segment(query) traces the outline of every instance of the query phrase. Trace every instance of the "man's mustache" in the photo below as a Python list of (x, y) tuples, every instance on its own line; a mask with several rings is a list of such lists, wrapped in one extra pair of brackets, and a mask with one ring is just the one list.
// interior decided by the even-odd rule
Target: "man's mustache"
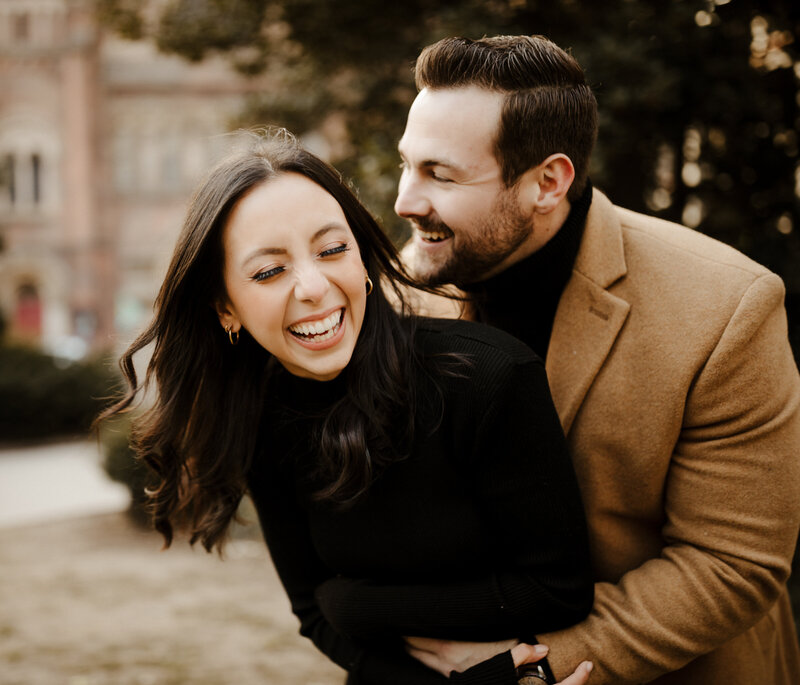
[(451, 228), (437, 217), (433, 216), (421, 216), (408, 219), (411, 224), (427, 232), (441, 232), (449, 235), (453, 235), (453, 232)]

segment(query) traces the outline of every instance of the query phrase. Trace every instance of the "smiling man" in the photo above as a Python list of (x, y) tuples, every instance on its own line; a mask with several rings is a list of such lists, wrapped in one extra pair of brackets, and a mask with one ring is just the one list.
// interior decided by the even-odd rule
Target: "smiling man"
[[(596, 584), (593, 614), (575, 627), (536, 637), (550, 648), (551, 678), (563, 678), (585, 658), (595, 662), (591, 683), (725, 684), (744, 681), (784, 685), (800, 683), (800, 655), (785, 584), (800, 522), (800, 380), (788, 341), (781, 279), (731, 248), (689, 229), (621, 209), (592, 187), (586, 172), (597, 129), (596, 101), (576, 60), (544, 37), (511, 36), (478, 40), (446, 39), (423, 50), (416, 65), (417, 94), (399, 148), (403, 168), (395, 209), (410, 221), (414, 234), (403, 255), (419, 279), (430, 284), (454, 284), (473, 296), (468, 315), (516, 334), (544, 358), (554, 399), (570, 445), (587, 511)], [(411, 638), (410, 652), (445, 674), (485, 658), (494, 646)], [(427, 311), (444, 311), (435, 302)]]
[[(546, 156), (541, 170), (528, 170), (518, 175), (513, 172), (513, 182), (509, 183), (498, 162), (495, 143), (497, 125), (500, 120), (505, 100), (503, 93), (469, 85), (459, 88), (423, 89), (410, 109), (406, 131), (399, 145), (403, 171), (395, 209), (398, 214), (413, 220), (416, 274), (429, 284), (468, 283), (484, 280), (538, 250), (553, 236), (568, 214), (570, 205), (558, 203), (560, 198), (569, 188), (575, 174), (571, 159), (561, 152)], [(559, 181), (557, 191), (546, 198), (546, 204), (538, 203), (539, 175)]]
[[(399, 149), (404, 166), (397, 206), (398, 213), (414, 219), (417, 273), (432, 283), (462, 283), (485, 279), (536, 250), (542, 244), (542, 234), (531, 230), (530, 218), (520, 205), (520, 185), (506, 186), (492, 146), (496, 125), (504, 103), (501, 94), (473, 86), (458, 89), (424, 90), (416, 100), (409, 114), (408, 133), (400, 142)], [(429, 186), (427, 193), (416, 186)]]

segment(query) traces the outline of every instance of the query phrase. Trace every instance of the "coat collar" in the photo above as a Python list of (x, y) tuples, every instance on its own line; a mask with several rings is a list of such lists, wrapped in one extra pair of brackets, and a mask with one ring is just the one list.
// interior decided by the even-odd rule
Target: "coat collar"
[(621, 225), (615, 208), (606, 196), (595, 189), (587, 220), (582, 243), (578, 253), (572, 275), (559, 301), (548, 350), (546, 366), (553, 399), (565, 432), (568, 433), (584, 399), (607, 357), (627, 317), (631, 305), (606, 289), (626, 275), (627, 271), (625, 260)]

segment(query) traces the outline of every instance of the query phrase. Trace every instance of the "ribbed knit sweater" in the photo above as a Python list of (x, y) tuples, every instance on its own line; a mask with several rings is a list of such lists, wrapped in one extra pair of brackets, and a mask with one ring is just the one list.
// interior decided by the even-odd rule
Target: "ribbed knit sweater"
[[(409, 457), (391, 464), (354, 505), (344, 509), (311, 501), (309, 476), (316, 456), (310, 437), (321, 406), (334, 401), (345, 388), (342, 378), (324, 384), (285, 375), (271, 392), (261, 429), (260, 450), (247, 480), (275, 566), (301, 624), (301, 633), (350, 674), (348, 684), (393, 685), (448, 682), (403, 652), (401, 636), (427, 636), (480, 641), (519, 638), (573, 624), (587, 615), (593, 599), (585, 522), (578, 487), (549, 391), (542, 361), (529, 348), (503, 332), (469, 322), (422, 320), (415, 339), (423, 355), (457, 352), (470, 360), (456, 377), (440, 377), (443, 411), (436, 431), (417, 431)], [(517, 683), (508, 651), (449, 680), (467, 683)], [(430, 380), (420, 371), (421, 394), (435, 392)], [(418, 422), (430, 426), (427, 415)]]

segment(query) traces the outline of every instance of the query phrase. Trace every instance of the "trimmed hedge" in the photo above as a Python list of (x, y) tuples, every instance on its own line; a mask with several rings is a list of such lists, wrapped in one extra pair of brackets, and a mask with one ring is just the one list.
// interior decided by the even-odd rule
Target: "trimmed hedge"
[(110, 478), (125, 485), (131, 494), (131, 502), (129, 513), (138, 523), (144, 524), (149, 523), (149, 515), (146, 509), (145, 488), (149, 479), (149, 474), (145, 465), (137, 460), (129, 444), (130, 431), (129, 422), (124, 418), (119, 418), (105, 422), (101, 428), (101, 439), (104, 456), (103, 467)]
[(65, 364), (51, 356), (29, 347), (0, 345), (0, 442), (43, 440), (86, 434), (95, 416), (108, 401), (119, 381), (110, 363), (100, 359)]
[[(105, 422), (101, 427), (101, 440), (104, 456), (103, 467), (110, 478), (125, 485), (131, 494), (131, 503), (128, 513), (136, 523), (149, 527), (152, 522), (145, 494), (145, 488), (153, 483), (153, 476), (144, 464), (136, 458), (129, 444), (130, 428), (128, 415), (123, 415)], [(232, 523), (229, 533), (231, 539), (241, 539), (262, 540), (256, 510), (249, 497), (245, 495), (237, 512), (238, 520)]]

